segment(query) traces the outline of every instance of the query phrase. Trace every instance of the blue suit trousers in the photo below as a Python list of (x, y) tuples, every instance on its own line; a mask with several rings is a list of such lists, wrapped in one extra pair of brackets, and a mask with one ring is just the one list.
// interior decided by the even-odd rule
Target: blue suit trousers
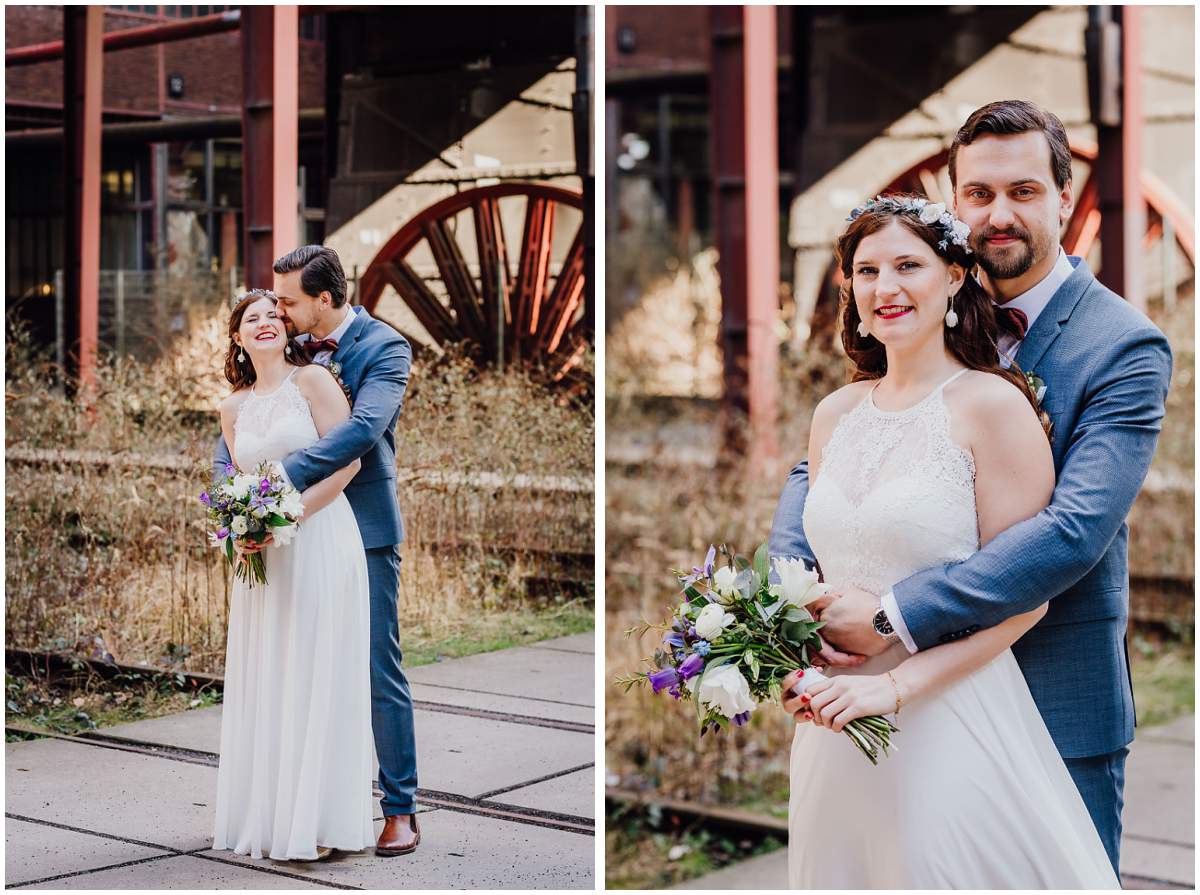
[(399, 641), (397, 603), (400, 563), (399, 544), (366, 549), (370, 596), (370, 644), (372, 727), (379, 768), (379, 786), (383, 793), (381, 805), (384, 817), (414, 812), (417, 784), (415, 739), (412, 700), (409, 685), (401, 667), (402, 656)]
[(1097, 756), (1063, 759), (1083, 799), (1108, 855), (1114, 871), (1119, 876), (1119, 861), (1122, 826), (1123, 791), (1125, 772), (1125, 764), (1129, 751), (1126, 746), (1113, 752)]

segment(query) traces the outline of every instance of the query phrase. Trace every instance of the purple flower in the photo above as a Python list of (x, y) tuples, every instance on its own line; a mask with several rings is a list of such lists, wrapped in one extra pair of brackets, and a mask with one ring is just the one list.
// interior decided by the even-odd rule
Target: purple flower
[(218, 538), (226, 538), (230, 533), (230, 529), (222, 527), (216, 533)]
[(707, 656), (711, 649), (711, 644), (706, 640), (701, 639), (693, 647), (696, 653), (701, 656)]
[(266, 495), (270, 491), (271, 487), (271, 483), (268, 478), (264, 478), (261, 482), (259, 489), (259, 495)]
[(225, 474), (227, 477), (231, 477), (236, 473), (236, 469), (232, 463), (227, 463), (224, 468)]
[(674, 631), (664, 636), (663, 641), (666, 644), (681, 648), (685, 646), (685, 641), (682, 633)]
[(205, 491), (200, 494), (199, 499), (201, 503), (207, 507), (211, 507), (212, 503), (211, 499), (208, 493)]
[(713, 574), (716, 554), (715, 546), (711, 545), (706, 556), (703, 571), (706, 577), (711, 578)]
[(680, 684), (676, 684), (671, 686), (668, 691), (672, 697), (676, 700), (681, 699), (682, 695)]
[(748, 722), (751, 713), (748, 711), (735, 715), (733, 719), (732, 719), (737, 726), (742, 726)]
[(657, 693), (664, 689), (676, 685), (681, 681), (678, 672), (673, 668), (667, 668), (647, 675), (652, 685), (653, 692)]
[(679, 667), (678, 672), (681, 677), (686, 680), (700, 673), (704, 667), (704, 660), (702, 656), (694, 653), (684, 660)]

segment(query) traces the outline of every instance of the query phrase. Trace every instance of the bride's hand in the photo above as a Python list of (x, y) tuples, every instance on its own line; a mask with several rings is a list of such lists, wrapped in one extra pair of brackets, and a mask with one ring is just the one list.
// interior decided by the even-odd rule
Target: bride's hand
[(894, 711), (896, 704), (895, 690), (885, 675), (841, 675), (812, 685), (797, 699), (803, 704), (807, 704), (812, 715), (812, 723), (840, 732), (850, 721), (867, 716), (880, 715)]
[(235, 550), (240, 554), (249, 554), (261, 552), (264, 548), (273, 544), (273, 534), (268, 533), (265, 539), (260, 543), (252, 540), (240, 538), (235, 539)]

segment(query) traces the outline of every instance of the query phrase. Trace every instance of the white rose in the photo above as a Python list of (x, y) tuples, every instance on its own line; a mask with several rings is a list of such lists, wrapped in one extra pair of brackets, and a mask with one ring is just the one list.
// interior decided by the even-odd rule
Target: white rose
[(782, 596), (793, 606), (803, 607), (829, 593), (830, 589), (827, 585), (820, 583), (818, 573), (814, 570), (808, 570), (800, 558), (779, 558), (774, 559), (775, 570), (779, 576)]
[(293, 524), (279, 527), (273, 527), (271, 530), (274, 546), (288, 546), (295, 536), (298, 530), (298, 525)]
[(952, 226), (954, 236), (965, 241), (971, 232), (970, 227), (960, 220), (955, 220)]
[(698, 635), (702, 638), (711, 642), (722, 634), (725, 629), (736, 622), (736, 618), (719, 604), (709, 603), (702, 608), (698, 614), (694, 624)]
[(279, 506), (280, 511), (285, 515), (296, 518), (302, 515), (304, 509), (300, 493), (294, 490), (291, 490), (283, 495), (280, 501)]
[(261, 481), (256, 475), (239, 474), (233, 478), (231, 489), (234, 496), (243, 499), (249, 497), (251, 493), (257, 490)]
[(727, 565), (715, 570), (713, 577), (714, 596), (719, 602), (728, 605), (739, 595), (734, 583), (738, 573)]
[(234, 534), (243, 535), (248, 531), (248, 522), (246, 517), (238, 515), (234, 518), (231, 524), (231, 529)]
[(930, 224), (937, 223), (946, 210), (945, 203), (932, 203), (924, 206), (919, 213), (919, 218), (923, 223)]
[(700, 702), (709, 707), (717, 709), (726, 717), (731, 719), (744, 712), (750, 712), (756, 708), (756, 704), (751, 696), (748, 682), (734, 663), (707, 669), (700, 679), (698, 687)]

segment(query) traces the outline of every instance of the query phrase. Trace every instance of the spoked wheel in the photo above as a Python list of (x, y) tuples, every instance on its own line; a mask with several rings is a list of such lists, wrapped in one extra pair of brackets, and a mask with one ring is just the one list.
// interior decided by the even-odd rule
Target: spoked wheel
[[(471, 342), (483, 362), (530, 362), (544, 366), (559, 378), (580, 360), (586, 345), (583, 329), (585, 277), (581, 195), (566, 189), (535, 183), (506, 183), (466, 190), (433, 204), (405, 224), (379, 251), (362, 277), (359, 302), (372, 312), (387, 286), (392, 286), (437, 344)], [(519, 245), (519, 253), (513, 256), (509, 249)]]

